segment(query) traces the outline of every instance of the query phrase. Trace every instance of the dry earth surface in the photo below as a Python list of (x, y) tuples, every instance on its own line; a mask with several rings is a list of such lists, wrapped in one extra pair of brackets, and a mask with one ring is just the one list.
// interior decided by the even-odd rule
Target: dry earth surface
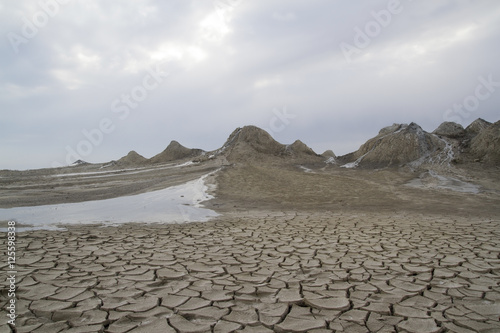
[[(421, 174), (402, 169), (354, 170), (311, 165), (297, 166), (256, 164), (226, 166), (209, 180), (217, 184), (216, 197), (205, 205), (223, 214), (210, 222), (178, 225), (129, 224), (118, 227), (71, 226), (65, 231), (35, 231), (19, 233), (17, 241), (17, 316), (15, 332), (375, 332), (500, 332), (500, 203), (498, 170), (459, 169), (455, 176), (482, 186), (479, 193), (463, 193), (429, 187), (416, 188), (404, 185)], [(219, 167), (216, 163), (190, 166), (181, 169), (169, 168), (92, 178), (80, 175), (52, 178), (34, 171), (32, 178), (1, 174), (0, 207), (82, 201), (95, 196), (104, 198), (142, 192), (194, 179)], [(5, 313), (6, 288), (1, 293), (0, 332), (10, 332)], [(1, 262), (2, 270), (6, 272), (6, 262)], [(3, 236), (1, 249), (7, 249)]]

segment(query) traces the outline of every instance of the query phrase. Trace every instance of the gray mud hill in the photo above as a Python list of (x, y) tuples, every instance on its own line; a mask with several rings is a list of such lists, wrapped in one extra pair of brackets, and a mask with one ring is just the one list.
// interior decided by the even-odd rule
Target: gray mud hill
[(200, 149), (192, 149), (185, 147), (176, 141), (171, 141), (171, 142), (164, 151), (154, 156), (149, 161), (154, 164), (162, 163), (191, 158), (201, 155), (204, 151)]
[(121, 158), (117, 161), (116, 160), (116, 164), (121, 165), (140, 165), (148, 163), (148, 159), (146, 158), (134, 151), (130, 151), (127, 155)]
[(222, 156), (230, 163), (250, 163), (266, 161), (274, 163), (309, 164), (324, 163), (324, 158), (317, 154), (309, 147), (299, 140), (289, 145), (282, 144), (278, 142), (266, 131), (254, 126), (244, 126), (246, 127), (236, 129), (229, 137), (223, 147), (211, 154), (217, 157)]
[(377, 136), (369, 140), (364, 144), (355, 152), (341, 157), (341, 160), (346, 163), (351, 163), (351, 166), (376, 167), (398, 166), (417, 161), (430, 155), (435, 152), (438, 148), (443, 148), (444, 144), (436, 137), (426, 132), (418, 124), (412, 123), (410, 124), (396, 124), (382, 129)]
[(328, 150), (321, 154), (321, 156), (325, 159), (325, 163), (330, 164), (337, 164), (337, 157), (333, 151), (332, 150)]
[(331, 157), (335, 158), (337, 157), (335, 153), (331, 150), (327, 150), (321, 154), (323, 157), (327, 158), (331, 158)]
[(249, 161), (271, 156), (283, 156), (285, 153), (285, 147), (274, 139), (266, 131), (254, 126), (247, 126), (233, 131), (220, 151), (225, 155), (228, 161), (235, 162), (248, 160)]
[(462, 125), (452, 122), (444, 122), (435, 130), (431, 133), (427, 132), (415, 123), (405, 124), (394, 124), (380, 130), (379, 134), (362, 145), (357, 151), (337, 158), (340, 164), (346, 167), (380, 168), (408, 166), (413, 169), (420, 168), (439, 167), (448, 169), (457, 164), (467, 165), (480, 162), (484, 166), (498, 166), (500, 162), (499, 153), (500, 149), (499, 138), (499, 123), (492, 124), (482, 119), (477, 119), (464, 129)]
[(478, 118), (469, 125), (465, 129), (467, 136), (472, 137), (473, 137), (480, 133), (491, 125), (491, 123), (481, 118)]
[(88, 165), (91, 163), (78, 159), (80, 160), (75, 161), (72, 165), (73, 166), (83, 166)]
[(485, 128), (476, 135), (471, 141), (470, 148), (468, 152), (471, 156), (473, 158), (485, 164), (489, 165), (493, 165), (500, 166), (500, 121), (499, 121)]
[(452, 122), (444, 122), (432, 133), (434, 134), (451, 138), (458, 138), (462, 137), (466, 134), (465, 130), (462, 125)]
[(291, 153), (293, 155), (308, 155), (316, 157), (319, 156), (313, 150), (300, 140), (296, 140), (294, 143), (287, 147), (287, 148)]

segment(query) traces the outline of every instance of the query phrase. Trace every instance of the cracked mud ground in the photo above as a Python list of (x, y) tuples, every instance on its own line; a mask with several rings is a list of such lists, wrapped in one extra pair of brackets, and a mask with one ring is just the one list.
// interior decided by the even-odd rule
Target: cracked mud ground
[[(500, 332), (500, 220), (482, 218), (470, 219), (411, 213), (379, 213), (375, 214), (251, 211), (244, 215), (229, 213), (210, 222), (179, 225), (126, 225), (118, 228), (72, 227), (63, 232), (35, 231), (19, 234), (17, 246), (18, 255), (17, 332), (319, 332)], [(8, 331), (6, 315), (1, 315), (2, 332)]]

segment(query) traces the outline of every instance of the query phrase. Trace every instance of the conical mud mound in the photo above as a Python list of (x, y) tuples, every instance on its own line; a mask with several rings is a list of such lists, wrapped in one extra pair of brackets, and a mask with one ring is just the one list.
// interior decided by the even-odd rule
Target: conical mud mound
[(172, 141), (163, 152), (154, 156), (150, 160), (151, 163), (162, 163), (189, 158), (193, 158), (202, 154), (204, 150), (186, 148), (176, 141)]
[(121, 158), (117, 161), (116, 160), (116, 164), (121, 165), (139, 165), (147, 163), (148, 160), (146, 158), (134, 151), (130, 151), (127, 155)]
[(491, 125), (491, 123), (481, 118), (478, 118), (468, 126), (465, 129), (467, 136), (472, 137), (476, 136)]

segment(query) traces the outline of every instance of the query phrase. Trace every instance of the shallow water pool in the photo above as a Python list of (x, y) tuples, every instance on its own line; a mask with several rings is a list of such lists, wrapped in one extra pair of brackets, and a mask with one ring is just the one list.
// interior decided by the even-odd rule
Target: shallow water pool
[[(16, 221), (18, 225), (17, 231), (43, 229), (58, 229), (59, 225), (82, 224), (91, 224), (114, 225), (133, 222), (148, 223), (175, 223), (202, 222), (219, 215), (215, 212), (202, 207), (200, 203), (213, 197), (207, 193), (208, 188), (204, 181), (208, 174), (199, 179), (161, 190), (135, 195), (102, 200), (49, 205), (0, 209), (0, 221)], [(0, 228), (4, 232), (7, 228)]]

